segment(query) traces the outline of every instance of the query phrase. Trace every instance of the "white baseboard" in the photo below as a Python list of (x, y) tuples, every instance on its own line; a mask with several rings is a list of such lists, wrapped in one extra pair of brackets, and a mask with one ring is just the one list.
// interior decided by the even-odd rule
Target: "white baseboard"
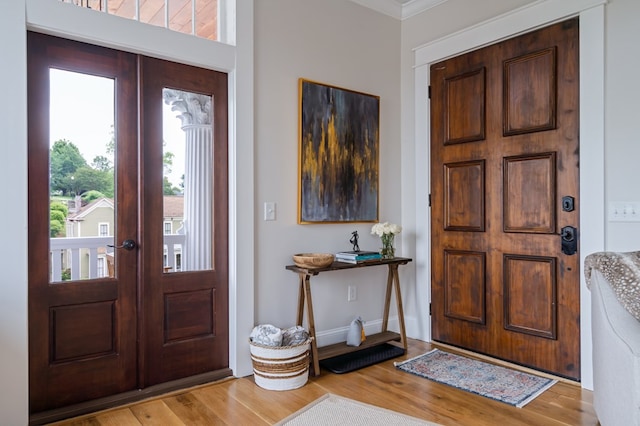
[[(349, 326), (316, 332), (317, 345), (320, 347), (342, 342), (346, 341), (347, 335), (349, 328)], [(379, 333), (382, 328), (382, 319), (363, 322), (363, 324), (365, 335), (369, 335)], [(411, 338), (415, 338), (419, 340), (425, 340), (420, 336), (409, 331), (417, 330), (417, 320), (412, 317), (405, 317), (405, 328), (407, 333), (407, 337)], [(389, 317), (388, 328), (391, 331), (399, 332), (399, 324), (397, 316)]]

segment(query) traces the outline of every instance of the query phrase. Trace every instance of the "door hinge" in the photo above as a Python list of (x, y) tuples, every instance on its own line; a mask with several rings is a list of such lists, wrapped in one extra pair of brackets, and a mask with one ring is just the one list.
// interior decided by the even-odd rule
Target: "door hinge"
[(431, 194), (429, 194), (428, 197), (428, 206), (431, 207), (432, 203), (431, 198)]
[(431, 99), (431, 87), (429, 84), (428, 89), (428, 99)]
[(432, 313), (432, 305), (430, 301), (429, 306), (429, 314), (431, 317)]

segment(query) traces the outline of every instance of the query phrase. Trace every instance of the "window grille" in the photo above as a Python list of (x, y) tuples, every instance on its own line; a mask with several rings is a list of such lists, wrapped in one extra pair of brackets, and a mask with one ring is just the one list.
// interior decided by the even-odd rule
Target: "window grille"
[(176, 31), (212, 40), (219, 40), (220, 12), (222, 0), (95, 0), (57, 0), (59, 1), (135, 20), (140, 22), (164, 27)]

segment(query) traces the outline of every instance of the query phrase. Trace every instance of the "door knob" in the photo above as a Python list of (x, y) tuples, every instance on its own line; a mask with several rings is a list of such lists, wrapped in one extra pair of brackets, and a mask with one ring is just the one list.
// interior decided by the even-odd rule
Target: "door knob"
[(127, 239), (122, 243), (123, 244), (118, 246), (112, 245), (108, 245), (108, 247), (110, 247), (118, 249), (123, 248), (126, 250), (131, 250), (136, 249), (137, 245), (135, 241), (131, 239)]

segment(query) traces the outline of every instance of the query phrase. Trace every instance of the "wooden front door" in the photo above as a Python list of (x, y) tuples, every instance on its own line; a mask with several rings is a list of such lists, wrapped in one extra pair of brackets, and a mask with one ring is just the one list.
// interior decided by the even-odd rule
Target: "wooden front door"
[[(178, 379), (202, 381), (231, 374), (228, 367), (227, 170), (227, 75), (34, 33), (28, 33), (29, 282), (30, 413), (38, 413), (117, 395)], [(187, 105), (191, 91), (200, 99), (210, 99), (209, 103)], [(194, 144), (208, 149), (196, 152), (196, 159), (186, 158)], [(168, 122), (177, 121), (178, 140), (170, 134)], [(193, 124), (174, 116), (200, 115)], [(172, 177), (171, 168), (183, 167), (182, 177)], [(66, 128), (60, 128), (60, 123), (70, 119)], [(166, 109), (176, 111), (167, 117)], [(202, 164), (211, 164), (202, 172)]]
[(573, 19), (435, 64), (431, 66), (432, 294), (432, 335), (435, 340), (574, 379), (580, 380), (579, 256), (577, 250), (579, 163), (579, 130), (578, 19)]

